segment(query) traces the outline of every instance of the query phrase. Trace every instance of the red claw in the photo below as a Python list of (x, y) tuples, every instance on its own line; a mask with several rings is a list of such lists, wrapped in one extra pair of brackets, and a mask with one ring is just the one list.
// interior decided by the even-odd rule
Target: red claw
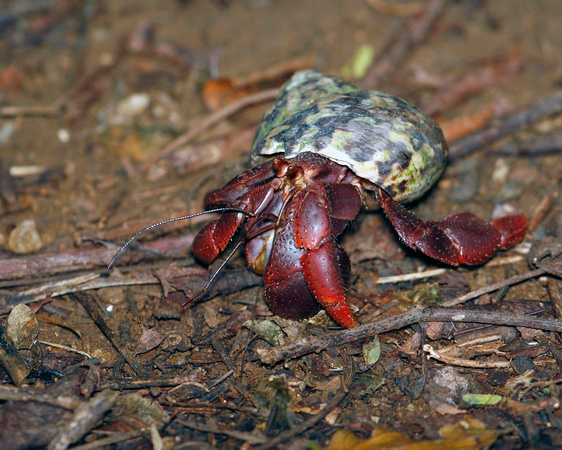
[[(318, 183), (309, 186), (298, 193), (288, 207), (285, 225), (277, 237), (265, 275), (265, 298), (273, 312), (283, 317), (295, 318), (296, 313), (300, 318), (309, 316), (308, 312), (314, 311), (312, 305), (322, 305), (333, 319), (345, 327), (355, 327), (357, 323), (347, 303), (347, 285), (349, 281), (350, 264), (346, 252), (336, 244), (333, 222), (337, 223), (338, 235), (343, 229), (338, 221), (343, 220), (350, 220), (356, 216), (361, 206), (361, 198), (356, 188), (344, 189), (351, 197), (337, 197), (338, 187), (331, 191), (328, 184)], [(357, 206), (354, 211), (340, 204), (344, 202)]]
[(342, 268), (337, 260), (337, 245), (333, 239), (330, 239), (317, 249), (311, 250), (305, 253), (301, 259), (304, 277), (308, 287), (314, 296), (326, 310), (331, 317), (343, 326), (350, 328), (356, 326), (357, 322), (352, 313), (347, 302), (347, 287), (342, 275)]

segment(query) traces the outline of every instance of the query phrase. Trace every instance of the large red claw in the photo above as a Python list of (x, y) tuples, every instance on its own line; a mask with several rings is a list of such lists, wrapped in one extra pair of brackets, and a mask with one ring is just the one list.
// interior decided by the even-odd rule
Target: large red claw
[[(294, 233), (296, 247), (306, 249), (300, 260), (304, 277), (309, 288), (313, 295), (333, 319), (345, 327), (355, 327), (357, 323), (347, 303), (347, 290), (348, 274), (350, 269), (347, 254), (335, 243), (335, 235), (342, 231), (342, 220), (352, 220), (357, 214), (361, 206), (361, 198), (359, 192), (352, 186), (342, 188), (337, 184), (315, 184), (304, 190), (295, 197), (293, 206), (294, 212)], [(337, 230), (333, 229), (332, 223), (337, 224)]]
[(335, 243), (335, 236), (343, 230), (343, 221), (351, 220), (356, 216), (361, 206), (361, 198), (357, 188), (352, 189), (335, 187), (331, 190), (329, 184), (315, 184), (304, 189), (295, 196), (288, 207), (284, 226), (277, 235), (264, 277), (265, 291), (265, 299), (273, 312), (282, 317), (294, 319), (308, 317), (317, 312), (321, 304), (333, 319), (345, 327), (353, 327), (358, 324), (347, 303), (347, 292), (350, 270), (350, 261), (344, 250)]
[(350, 328), (356, 326), (357, 322), (352, 313), (347, 302), (346, 288), (337, 257), (336, 245), (333, 237), (323, 244), (317, 249), (307, 251), (301, 258), (301, 262), (303, 270), (304, 278), (310, 290), (314, 296), (326, 310), (331, 317), (343, 326)]
[(476, 265), (484, 263), (492, 257), (500, 248), (501, 235), (497, 228), (467, 211), (447, 217), (439, 222), (432, 222), (444, 231), (458, 249), (458, 263), (470, 265)]
[(437, 260), (453, 265), (463, 264), (470, 265), (482, 264), (488, 260), (499, 250), (505, 250), (516, 244), (524, 237), (526, 230), (526, 216), (508, 216), (489, 223), (468, 212), (464, 212), (450, 216), (440, 221), (424, 221), (398, 204), (383, 190), (379, 189), (379, 197), (382, 206), (393, 226), (402, 240), (409, 246)]
[(265, 271), (264, 278), (265, 299), (273, 313), (281, 317), (296, 320), (312, 316), (319, 311), (320, 305), (310, 291), (304, 278), (300, 261), (306, 250), (297, 248), (294, 241), (292, 216), (290, 214), (287, 221), (277, 236)]

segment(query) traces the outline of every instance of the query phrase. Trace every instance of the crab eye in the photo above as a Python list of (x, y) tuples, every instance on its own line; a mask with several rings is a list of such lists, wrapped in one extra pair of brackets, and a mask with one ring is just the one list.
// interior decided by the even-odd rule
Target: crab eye
[(276, 158), (273, 162), (272, 165), (273, 170), (275, 170), (277, 178), (282, 178), (286, 176), (288, 171), (291, 164), (287, 163), (285, 160)]
[(285, 177), (286, 178), (292, 182), (302, 177), (303, 173), (303, 172), (302, 168), (297, 165), (293, 164), (289, 164), (289, 165), (286, 170)]

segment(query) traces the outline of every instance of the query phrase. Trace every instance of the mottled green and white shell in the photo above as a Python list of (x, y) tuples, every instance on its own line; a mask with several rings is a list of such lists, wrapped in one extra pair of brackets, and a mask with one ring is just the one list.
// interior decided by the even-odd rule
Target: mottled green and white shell
[(441, 130), (436, 122), (402, 99), (395, 96), (375, 91), (362, 91), (335, 77), (330, 77), (311, 70), (296, 73), (283, 87), (275, 103), (265, 115), (258, 128), (251, 153), (252, 164), (258, 164), (273, 156), (291, 158), (302, 152), (315, 152), (351, 169), (356, 175), (368, 181), (364, 186), (369, 189), (369, 182), (383, 188), (398, 201), (411, 201), (423, 195), (436, 181), (443, 171), (447, 154), (447, 146)]

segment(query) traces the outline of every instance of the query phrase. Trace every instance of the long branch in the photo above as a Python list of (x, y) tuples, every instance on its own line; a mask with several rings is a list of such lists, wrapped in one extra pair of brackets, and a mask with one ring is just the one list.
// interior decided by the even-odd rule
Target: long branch
[(479, 323), (508, 326), (517, 326), (550, 331), (562, 332), (562, 320), (550, 318), (541, 318), (518, 315), (505, 312), (497, 312), (450, 308), (434, 307), (412, 309), (402, 314), (354, 328), (341, 331), (327, 335), (300, 339), (297, 343), (271, 348), (263, 348), (257, 350), (260, 360), (266, 364), (274, 364), (283, 360), (300, 356), (330, 347), (343, 345), (374, 335), (402, 328), (415, 323), (424, 322), (464, 322)]

